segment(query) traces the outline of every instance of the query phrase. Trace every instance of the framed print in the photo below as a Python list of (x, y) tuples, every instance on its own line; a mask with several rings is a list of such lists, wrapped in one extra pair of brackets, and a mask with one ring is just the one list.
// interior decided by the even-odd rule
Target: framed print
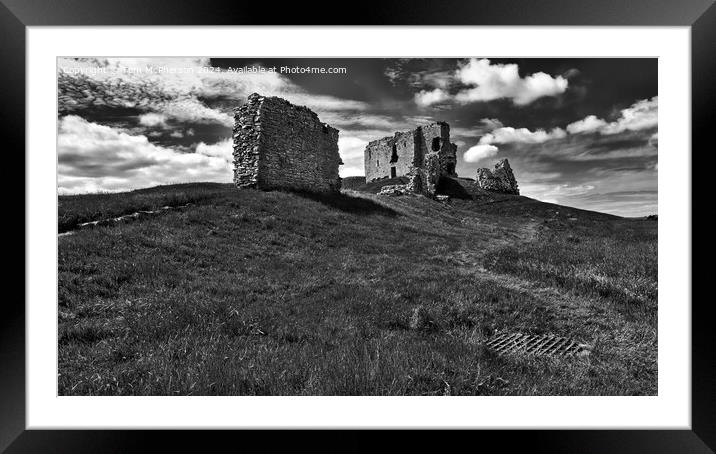
[[(500, 442), (508, 429), (513, 448), (553, 452), (711, 452), (715, 442), (712, 338), (706, 300), (692, 297), (692, 150), (705, 141), (711, 108), (716, 11), (711, 2), (611, 4), (568, 1), (446, 2), (437, 15), (429, 4), (390, 2), (320, 19), (305, 10), (223, 2), (3, 2), (4, 114), (10, 151), (23, 149), (25, 175), (25, 305), (9, 303), (2, 332), (2, 424), (0, 448), (11, 452), (151, 449), (151, 442), (191, 447), (190, 434), (160, 429), (249, 429), (331, 429), (323, 444), (359, 451), (372, 446), (370, 429), (467, 429), (458, 436)], [(443, 433), (410, 431), (399, 443), (419, 447), (438, 443)], [(311, 443), (306, 432), (291, 431), (284, 440)], [(234, 432), (221, 430), (215, 439), (232, 444)], [(262, 441), (261, 433), (241, 432), (244, 440)]]

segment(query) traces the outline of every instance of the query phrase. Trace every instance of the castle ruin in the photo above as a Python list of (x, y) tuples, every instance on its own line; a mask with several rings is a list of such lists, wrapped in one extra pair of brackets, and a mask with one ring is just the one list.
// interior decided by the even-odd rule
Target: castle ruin
[[(281, 98), (264, 96), (254, 93), (248, 97), (247, 103), (235, 109), (233, 134), (234, 182), (237, 187), (244, 188), (301, 190), (315, 192), (338, 192), (342, 188), (338, 168), (343, 164), (338, 149), (338, 130), (320, 121), (316, 113), (304, 106), (296, 106)], [(366, 182), (406, 177), (408, 183), (382, 186), (381, 193), (392, 194), (420, 193), (436, 197), (438, 183), (442, 177), (456, 177), (456, 145), (450, 142), (450, 126), (445, 122), (435, 122), (369, 142), (364, 152)], [(518, 186), (507, 159), (501, 159), (492, 170), (484, 168), (478, 169), (474, 186), (485, 190), (519, 195)]]
[(233, 131), (234, 181), (237, 187), (246, 188), (303, 190), (315, 192), (334, 192), (340, 190), (341, 184), (338, 169), (342, 163), (338, 149), (338, 130), (320, 121), (316, 113), (303, 106), (296, 106), (281, 98), (275, 97), (265, 97), (256, 93), (249, 95), (247, 103), (234, 110), (234, 127)]
[(455, 172), (456, 160), (456, 145), (450, 142), (449, 125), (444, 122), (436, 122), (403, 132), (397, 132), (391, 136), (369, 142), (364, 152), (364, 161), (366, 182), (370, 182), (389, 178), (408, 177), (410, 182), (406, 185), (393, 185), (387, 189), (392, 190), (399, 190), (434, 195), (437, 183), (441, 176), (457, 176)]

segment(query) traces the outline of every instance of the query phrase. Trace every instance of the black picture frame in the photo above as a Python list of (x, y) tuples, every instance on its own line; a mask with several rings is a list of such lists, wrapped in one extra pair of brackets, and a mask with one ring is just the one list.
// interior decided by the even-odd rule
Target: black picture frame
[[(692, 122), (692, 149), (705, 149), (710, 136), (715, 93), (713, 82), (716, 78), (716, 7), (711, 0), (600, 0), (500, 0), (480, 1), (454, 0), (432, 3), (424, 0), (365, 2), (351, 6), (320, 1), (283, 3), (194, 0), (173, 1), (167, 0), (0, 0), (0, 53), (2, 65), (0, 91), (5, 150), (16, 162), (4, 168), (3, 179), (22, 178), (25, 174), (10, 169), (25, 168), (23, 153), (25, 149), (26, 26), (208, 25), (435, 25), (450, 26), (473, 25), (586, 26), (691, 26)], [(389, 443), (398, 442), (401, 450), (435, 448), (445, 449), (457, 442), (478, 446), (500, 446), (500, 450), (542, 452), (713, 452), (716, 446), (716, 368), (714, 349), (716, 342), (709, 315), (710, 298), (692, 300), (692, 430), (617, 430), (483, 431), (463, 431), (453, 435), (419, 432), (402, 433), (395, 437), (385, 432), (379, 435), (390, 440), (378, 442), (372, 439), (375, 433), (364, 431), (332, 431), (327, 434), (294, 431), (273, 435), (264, 433), (151, 431), (100, 430), (48, 431), (25, 429), (25, 311), (23, 290), (21, 299), (7, 292), (0, 321), (0, 451), (11, 453), (38, 452), (131, 452), (155, 450), (158, 443), (166, 451), (174, 448), (212, 450), (222, 445), (234, 450), (248, 449), (253, 441), (274, 449), (279, 442), (293, 448), (304, 445), (314, 450), (359, 451), (390, 447)], [(7, 197), (5, 210), (24, 214), (24, 198)], [(14, 261), (7, 282), (19, 282), (26, 269)], [(24, 220), (14, 222), (14, 230), (21, 230), (26, 244), (29, 240)], [(694, 269), (692, 277), (707, 271)]]

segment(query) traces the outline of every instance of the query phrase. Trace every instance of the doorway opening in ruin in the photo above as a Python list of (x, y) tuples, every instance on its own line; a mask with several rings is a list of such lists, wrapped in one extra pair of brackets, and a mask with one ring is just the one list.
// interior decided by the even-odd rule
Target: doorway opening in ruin
[(432, 143), (432, 151), (439, 151), (440, 149), (440, 138), (436, 137), (437, 138), (433, 138)]
[(391, 156), (390, 163), (396, 163), (398, 160), (397, 147), (394, 143), (392, 147), (392, 152)]
[(391, 168), (391, 178), (396, 178), (396, 168), (397, 167), (393, 166)]

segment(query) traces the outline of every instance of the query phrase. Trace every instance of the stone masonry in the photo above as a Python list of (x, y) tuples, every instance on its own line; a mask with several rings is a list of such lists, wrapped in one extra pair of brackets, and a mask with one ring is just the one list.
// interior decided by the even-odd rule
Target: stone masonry
[(338, 169), (342, 163), (338, 149), (338, 130), (320, 121), (317, 115), (307, 107), (294, 105), (283, 99), (276, 97), (265, 97), (255, 93), (248, 97), (248, 102), (234, 110), (233, 151), (234, 161), (234, 181), (237, 187), (246, 188), (304, 190), (315, 192), (334, 192), (340, 190), (341, 184)]
[(496, 192), (519, 195), (518, 185), (508, 161), (505, 157), (496, 163), (494, 170), (490, 170), (486, 168), (481, 168), (477, 169), (476, 184), (480, 188), (491, 191)]
[(437, 183), (441, 176), (456, 176), (455, 170), (456, 162), (456, 145), (450, 142), (449, 125), (444, 122), (437, 122), (422, 126), (409, 131), (397, 132), (393, 135), (372, 141), (368, 144), (364, 152), (364, 161), (366, 180), (368, 182), (404, 176), (408, 177), (409, 181), (404, 190), (408, 192), (423, 193), (434, 196)]

